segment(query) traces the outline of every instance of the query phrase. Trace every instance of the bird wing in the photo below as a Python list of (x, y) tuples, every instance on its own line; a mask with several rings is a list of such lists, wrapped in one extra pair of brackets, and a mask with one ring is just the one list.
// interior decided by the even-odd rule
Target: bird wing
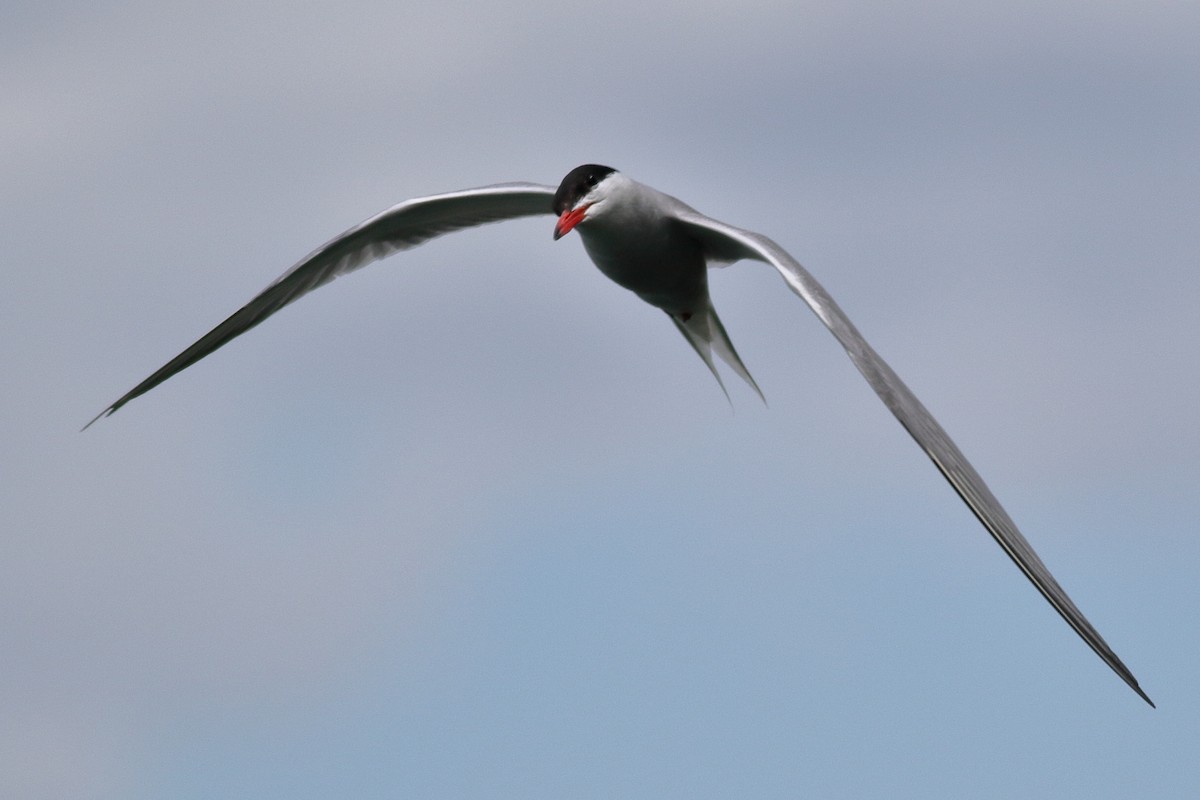
[(399, 251), (414, 247), (440, 235), (488, 223), (523, 217), (552, 213), (553, 187), (529, 183), (508, 183), (406, 200), (372, 217), (332, 239), (308, 255), (241, 308), (197, 341), (125, 394), (90, 421), (85, 428), (205, 357), (300, 297), (342, 275)]
[(863, 337), (829, 294), (801, 264), (767, 237), (716, 221), (680, 204), (672, 213), (717, 261), (751, 259), (766, 262), (778, 270), (790, 288), (805, 301), (838, 340), (872, 388), (929, 457), (992, 536), (1051, 605), (1106, 664), (1144, 700), (1154, 706), (1133, 675), (1069, 598), (971, 464), (925, 407)]

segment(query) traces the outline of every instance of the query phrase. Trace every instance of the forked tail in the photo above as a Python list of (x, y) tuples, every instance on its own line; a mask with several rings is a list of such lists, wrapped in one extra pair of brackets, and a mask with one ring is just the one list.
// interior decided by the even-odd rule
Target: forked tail
[(668, 314), (677, 327), (711, 371), (728, 400), (728, 392), (716, 368), (712, 357), (714, 352), (757, 393), (765, 404), (765, 397), (738, 355), (710, 301), (703, 308), (687, 315)]

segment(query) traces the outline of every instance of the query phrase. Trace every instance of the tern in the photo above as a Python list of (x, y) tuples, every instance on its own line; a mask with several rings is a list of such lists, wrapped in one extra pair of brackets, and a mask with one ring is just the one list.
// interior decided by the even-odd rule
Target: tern
[(637, 182), (610, 167), (588, 163), (569, 172), (557, 187), (525, 182), (506, 183), (406, 200), (358, 224), (312, 252), (232, 315), (93, 418), (84, 429), (208, 355), (305, 294), (367, 264), (448, 233), (493, 222), (547, 214), (556, 215), (555, 240), (577, 229), (588, 255), (604, 275), (666, 313), (726, 391), (712, 359), (715, 353), (762, 398), (761, 391), (740, 359), (711, 303), (706, 269), (745, 260), (763, 261), (778, 271), (790, 289), (801, 297), (841, 344), (861, 374), (1014, 563), (1090, 648), (1148, 704), (1155, 706), (1129, 670), (1069, 598), (971, 464), (919, 400), (867, 342), (827, 292), (802, 265), (768, 237), (709, 218), (675, 198)]

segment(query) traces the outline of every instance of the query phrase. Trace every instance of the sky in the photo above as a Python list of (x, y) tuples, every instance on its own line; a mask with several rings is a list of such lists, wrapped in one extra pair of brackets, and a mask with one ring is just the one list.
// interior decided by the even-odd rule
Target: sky
[[(629, 3), (208, 2), (17, 3), (0, 26), (0, 223), (6, 258), (0, 301), (0, 509), (0, 796), (8, 798), (822, 798), (1195, 797), (1200, 790), (1200, 641), (1200, 490), (1200, 224), (1200, 5), (1190, 2)], [(82, 425), (323, 241), (403, 198), (512, 180), (552, 184), (586, 161), (612, 165), (716, 218), (769, 235), (805, 264), (955, 438), (1072, 597), (1159, 705), (1151, 710), (1096, 658), (1021, 576), (872, 392), (818, 321), (766, 265), (744, 263), (711, 272), (713, 302), (769, 404), (730, 379), (731, 404), (663, 315), (599, 275), (574, 236), (552, 242), (550, 218), (515, 221), (441, 239), (333, 283), (81, 434)]]

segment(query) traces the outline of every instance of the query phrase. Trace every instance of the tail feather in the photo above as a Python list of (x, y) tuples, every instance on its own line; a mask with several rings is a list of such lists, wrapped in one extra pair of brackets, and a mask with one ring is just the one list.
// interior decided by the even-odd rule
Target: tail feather
[(690, 314), (686, 319), (679, 315), (669, 314), (676, 326), (708, 367), (729, 400), (729, 394), (717, 370), (712, 356), (714, 351), (720, 358), (756, 392), (765, 404), (765, 397), (738, 355), (710, 301), (706, 307)]

